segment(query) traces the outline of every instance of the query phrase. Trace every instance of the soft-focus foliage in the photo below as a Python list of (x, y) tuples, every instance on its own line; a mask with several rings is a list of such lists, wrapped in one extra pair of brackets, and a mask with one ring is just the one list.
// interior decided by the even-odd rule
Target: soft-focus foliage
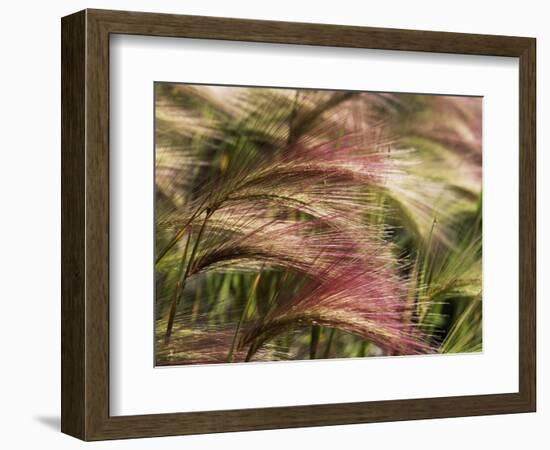
[(156, 361), (158, 365), (281, 360), (481, 351), (481, 98), (423, 95), (253, 88), (214, 87), (156, 83)]

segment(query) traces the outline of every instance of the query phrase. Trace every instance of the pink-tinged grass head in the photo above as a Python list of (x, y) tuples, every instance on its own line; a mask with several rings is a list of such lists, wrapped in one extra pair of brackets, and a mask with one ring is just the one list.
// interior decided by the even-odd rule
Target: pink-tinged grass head
[(407, 318), (409, 312), (406, 300), (406, 285), (384, 260), (373, 255), (372, 259), (363, 260), (351, 265), (336, 266), (328, 270), (324, 278), (307, 283), (297, 296), (274, 309), (256, 324), (248, 330), (241, 342), (242, 346), (253, 345), (258, 348), (278, 335), (296, 327), (316, 325), (342, 330), (362, 337), (374, 343), (389, 355), (405, 355), (431, 353), (433, 350), (426, 339)]

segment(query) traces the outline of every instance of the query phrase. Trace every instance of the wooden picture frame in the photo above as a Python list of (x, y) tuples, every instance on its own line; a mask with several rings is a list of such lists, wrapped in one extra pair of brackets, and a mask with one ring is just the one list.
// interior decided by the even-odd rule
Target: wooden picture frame
[[(62, 18), (62, 411), (61, 424), (63, 432), (84, 440), (130, 438), (406, 420), (526, 412), (536, 411), (535, 252), (536, 237), (535, 86), (535, 39), (531, 38), (280, 22), (98, 10), (86, 10)], [(520, 119), (519, 264), (519, 392), (514, 393), (268, 408), (129, 416), (109, 416), (109, 38), (110, 34), (123, 34), (342, 47), (513, 57), (519, 58), (520, 84), (519, 115)]]

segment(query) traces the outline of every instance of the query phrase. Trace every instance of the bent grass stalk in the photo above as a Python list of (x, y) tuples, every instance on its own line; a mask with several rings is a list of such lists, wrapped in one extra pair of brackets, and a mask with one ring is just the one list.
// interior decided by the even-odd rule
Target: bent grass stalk
[(203, 211), (203, 207), (209, 197), (205, 197), (201, 203), (195, 211), (183, 225), (173, 238), (160, 252), (155, 261), (155, 264), (158, 264), (163, 258), (177, 242), (181, 239), (184, 234), (186, 228), (191, 224), (194, 219), (200, 215)]
[[(433, 218), (432, 224), (424, 251), (424, 255), (422, 265), (422, 269), (420, 275), (420, 282), (419, 287), (420, 297), (422, 297), (426, 294), (428, 288), (427, 283), (428, 270), (428, 266), (432, 249), (432, 243), (433, 233), (435, 228), (437, 224), (437, 218)], [(429, 306), (425, 305), (425, 304), (422, 298), (418, 303), (418, 307), (422, 309), (419, 311), (420, 323), (423, 323), (429, 310)]]
[(247, 300), (242, 312), (238, 323), (236, 327), (235, 332), (227, 359), (228, 362), (232, 362), (233, 360), (235, 350), (237, 343), (239, 333), (242, 325), (248, 312), (249, 307), (251, 300), (255, 293), (257, 287), (259, 283), (263, 270), (263, 265), (261, 269), (256, 276), (253, 282), (248, 295)]
[(457, 343), (459, 335), (465, 325), (468, 318), (479, 304), (480, 299), (472, 300), (472, 301), (461, 315), (459, 319), (454, 323), (450, 331), (445, 340), (442, 344), (439, 350), (440, 353), (445, 353), (449, 351), (453, 345), (459, 346), (459, 343)]
[[(169, 343), (172, 331), (175, 314), (177, 305), (179, 302), (179, 298), (185, 289), (185, 285), (199, 245), (208, 219), (212, 213), (208, 208), (206, 211), (205, 218), (202, 224), (198, 234), (189, 259), (185, 272), (181, 280), (180, 285), (179, 294), (178, 291), (173, 301), (171, 308), (166, 330), (165, 337), (165, 344)], [(188, 239), (184, 253), (185, 258), (187, 251)]]
[[(182, 274), (178, 280), (176, 284), (176, 288), (174, 292), (173, 300), (170, 307), (168, 320), (167, 323), (167, 330), (165, 336), (165, 345), (169, 342), (174, 320), (179, 297), (182, 290), (182, 280), (184, 271), (183, 271), (185, 262), (187, 255), (189, 245), (191, 238), (191, 230), (190, 228), (184, 250), (182, 254), (179, 270), (178, 272)], [(185, 231), (183, 228), (182, 236)]]

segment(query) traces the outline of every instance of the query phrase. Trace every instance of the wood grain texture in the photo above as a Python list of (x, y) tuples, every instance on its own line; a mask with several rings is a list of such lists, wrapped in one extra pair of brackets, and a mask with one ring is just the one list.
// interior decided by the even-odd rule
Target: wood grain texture
[(85, 427), (82, 412), (86, 408), (85, 401), (85, 321), (84, 307), (85, 295), (85, 247), (84, 243), (85, 229), (85, 210), (84, 206), (85, 188), (85, 63), (85, 12), (80, 12), (63, 19), (61, 56), (62, 60), (62, 122), (61, 137), (62, 149), (61, 172), (61, 192), (62, 196), (61, 213), (62, 248), (61, 266), (62, 316), (61, 345), (62, 358), (61, 377), (62, 388), (61, 423), (62, 431), (80, 437), (84, 435)]
[[(536, 403), (535, 280), (535, 40), (530, 38), (292, 23), (115, 11), (87, 10), (64, 18), (62, 24), (62, 431), (85, 440), (109, 439), (374, 422), (534, 411)], [(109, 416), (109, 86), (109, 35), (113, 33), (343, 47), (520, 57), (520, 63), (520, 266), (520, 315), (519, 392), (507, 394), (268, 408), (239, 410), (113, 417)]]
[(520, 128), (519, 157), (520, 161), (519, 174), (519, 285), (519, 348), (520, 392), (531, 405), (533, 412), (536, 408), (536, 42), (533, 38), (526, 47), (520, 58), (520, 103), (519, 108)]

